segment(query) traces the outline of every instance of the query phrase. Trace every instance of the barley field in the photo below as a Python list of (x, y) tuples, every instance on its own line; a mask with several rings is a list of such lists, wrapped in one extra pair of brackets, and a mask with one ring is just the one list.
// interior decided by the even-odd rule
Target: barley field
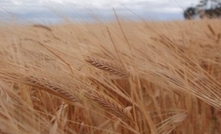
[(114, 22), (105, 23), (99, 22), (82, 24), (66, 22), (55, 25), (27, 24), (0, 24), (0, 129), (0, 134), (221, 134), (221, 128), (221, 23), (221, 19), (161, 22), (149, 22), (145, 21), (133, 22), (118, 19)]

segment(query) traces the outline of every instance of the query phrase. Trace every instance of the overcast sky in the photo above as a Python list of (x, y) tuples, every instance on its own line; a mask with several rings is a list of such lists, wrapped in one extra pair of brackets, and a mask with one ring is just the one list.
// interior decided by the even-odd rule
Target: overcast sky
[(0, 0), (0, 16), (1, 20), (11, 20), (17, 18), (21, 20), (48, 23), (59, 22), (63, 16), (64, 17), (74, 20), (80, 21), (84, 20), (91, 21), (97, 18), (101, 20), (106, 21), (114, 19), (113, 7), (116, 11), (118, 16), (122, 18), (137, 20), (135, 19), (139, 19), (131, 13), (133, 12), (140, 17), (147, 20), (179, 20), (183, 19), (183, 10), (192, 5), (195, 5), (199, 0)]

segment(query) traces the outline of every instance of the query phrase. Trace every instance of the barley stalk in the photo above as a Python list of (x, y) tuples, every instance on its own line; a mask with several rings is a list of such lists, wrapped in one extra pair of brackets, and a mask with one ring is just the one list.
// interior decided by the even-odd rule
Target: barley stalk
[(108, 72), (121, 77), (121, 78), (125, 78), (129, 77), (129, 73), (127, 71), (117, 64), (109, 61), (107, 61), (103, 59), (93, 58), (88, 56), (85, 60), (85, 61), (89, 63), (95, 67)]
[(82, 105), (80, 99), (76, 97), (69, 92), (60, 88), (61, 87), (56, 86), (51, 82), (50, 82), (47, 80), (43, 78), (38, 78), (31, 76), (26, 78), (27, 81), (32, 83), (34, 85), (40, 85), (40, 87), (45, 88), (49, 90), (49, 92), (51, 92), (57, 95), (62, 98), (71, 102), (78, 106), (82, 107)]
[(124, 107), (118, 103), (116, 101), (105, 95), (97, 92), (86, 92), (85, 96), (99, 104), (101, 106), (107, 111), (108, 111), (114, 115), (118, 117), (132, 121), (133, 121), (132, 115), (131, 114), (127, 108), (128, 107)]
[(44, 25), (38, 24), (34, 24), (33, 27), (41, 28), (47, 30), (51, 32), (53, 30), (51, 28)]

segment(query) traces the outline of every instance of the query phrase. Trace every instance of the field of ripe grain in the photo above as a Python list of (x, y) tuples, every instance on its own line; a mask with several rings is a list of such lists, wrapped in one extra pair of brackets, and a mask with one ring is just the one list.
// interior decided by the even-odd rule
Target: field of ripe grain
[(5, 24), (0, 24), (0, 129), (0, 133), (5, 134), (221, 134), (221, 128), (221, 20), (202, 20), (167, 22), (132, 22), (120, 21), (108, 23), (81, 24), (69, 23), (47, 26), (36, 24), (25, 25)]

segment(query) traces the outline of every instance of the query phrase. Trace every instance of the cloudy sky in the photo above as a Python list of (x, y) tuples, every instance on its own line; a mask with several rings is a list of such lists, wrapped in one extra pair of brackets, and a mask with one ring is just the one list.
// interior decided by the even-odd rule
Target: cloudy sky
[(118, 16), (125, 19), (131, 19), (135, 20), (139, 19), (134, 15), (134, 13), (140, 17), (147, 20), (179, 20), (183, 19), (183, 10), (192, 5), (195, 5), (199, 0), (0, 0), (0, 20), (11, 20), (16, 19), (26, 21), (30, 21), (48, 23), (52, 23), (61, 21), (62, 17), (77, 21), (92, 21), (98, 19), (104, 21), (113, 20), (114, 16), (113, 7), (116, 11)]

